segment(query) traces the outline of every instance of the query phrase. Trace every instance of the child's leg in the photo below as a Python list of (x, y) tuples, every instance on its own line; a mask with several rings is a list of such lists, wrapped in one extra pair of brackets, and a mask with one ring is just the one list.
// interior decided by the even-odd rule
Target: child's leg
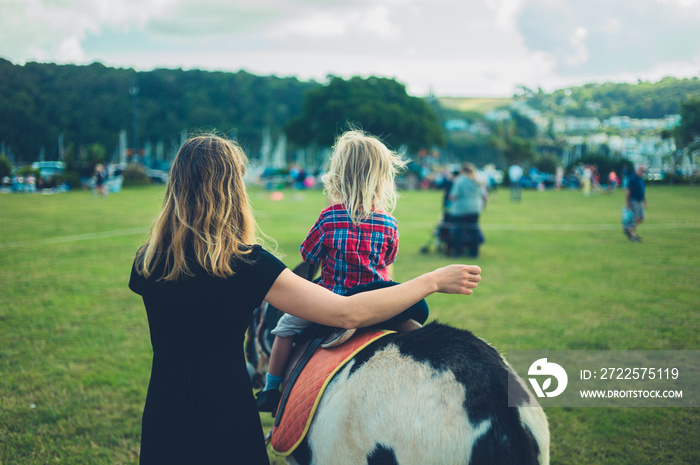
[(284, 370), (291, 351), (294, 337), (276, 336), (271, 351), (266, 382), (264, 388), (256, 394), (256, 403), (258, 411), (275, 413), (281, 398), (281, 393), (279, 388), (283, 380)]
[(281, 383), (284, 375), (286, 365), (292, 349), (294, 337), (301, 332), (312, 323), (289, 314), (284, 314), (279, 320), (276, 326), (272, 331), (275, 337), (271, 351), (266, 378), (266, 383), (263, 391), (276, 390)]
[[(268, 375), (279, 379), (275, 386), (270, 386), (270, 381), (268, 376), (264, 390), (278, 388), (284, 375), (284, 371), (292, 348), (293, 341), (293, 337), (288, 337), (276, 336), (273, 342), (268, 367)], [(274, 383), (274, 378), (272, 383)]]

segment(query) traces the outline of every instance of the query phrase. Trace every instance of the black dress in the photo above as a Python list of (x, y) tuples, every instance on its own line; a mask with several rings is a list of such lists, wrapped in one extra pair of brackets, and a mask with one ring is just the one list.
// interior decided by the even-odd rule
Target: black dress
[(278, 276), (285, 268), (284, 264), (259, 246), (255, 246), (249, 256), (254, 263), (236, 263), (234, 276), (226, 279), (210, 276), (203, 268), (193, 267), (196, 276), (175, 281), (158, 281), (154, 278), (162, 275), (162, 266), (147, 280), (132, 268), (129, 288), (143, 297), (148, 318), (153, 352), (152, 371), (143, 415), (140, 464), (235, 464), (256, 465), (269, 463), (258, 413), (245, 363), (243, 347), (245, 332), (254, 308), (259, 305)]

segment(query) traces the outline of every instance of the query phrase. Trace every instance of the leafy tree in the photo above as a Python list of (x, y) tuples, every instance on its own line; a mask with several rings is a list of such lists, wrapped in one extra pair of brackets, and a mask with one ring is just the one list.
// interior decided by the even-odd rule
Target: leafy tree
[(680, 147), (686, 147), (694, 143), (700, 143), (700, 96), (696, 96), (688, 99), (681, 103), (681, 122), (677, 129), (678, 140)]
[[(143, 148), (146, 141), (179, 144), (179, 134), (184, 130), (215, 129), (221, 133), (237, 137), (249, 153), (257, 153), (263, 127), (268, 126), (275, 132), (280, 132), (288, 121), (300, 113), (304, 92), (320, 85), (314, 82), (300, 82), (295, 78), (259, 77), (243, 71), (233, 73), (158, 69), (147, 72), (109, 68), (97, 63), (85, 66), (28, 63), (22, 67), (0, 58), (0, 139), (10, 148), (19, 162), (33, 162), (42, 148), (46, 147), (46, 159), (59, 159), (57, 138), (62, 134), (66, 145), (86, 148), (96, 143), (104, 146), (107, 154), (113, 153), (121, 130), (127, 130), (129, 143), (133, 142), (134, 112), (136, 108), (139, 148)], [(134, 84), (139, 90), (133, 98), (129, 91)]]
[(452, 162), (459, 162), (468, 161), (480, 166), (490, 163), (494, 163), (499, 159), (500, 153), (493, 145), (489, 143), (489, 139), (485, 137), (476, 137), (470, 134), (460, 133), (455, 133), (448, 136), (445, 151), (446, 158)]
[(517, 111), (511, 111), (511, 116), (515, 131), (518, 136), (524, 138), (535, 138), (538, 132), (537, 125), (530, 119), (526, 116)]
[(700, 96), (692, 97), (681, 103), (681, 124), (672, 131), (665, 131), (661, 136), (665, 138), (674, 137), (676, 141), (677, 149), (673, 155), (674, 173), (681, 163), (683, 158), (687, 157), (691, 160), (700, 150)]
[(130, 163), (122, 173), (123, 179), (123, 186), (127, 187), (145, 185), (151, 184), (151, 180), (148, 176), (143, 166), (139, 164), (135, 163)]
[(576, 166), (580, 164), (596, 166), (601, 177), (601, 180), (607, 180), (610, 172), (614, 171), (620, 176), (625, 168), (631, 173), (634, 172), (634, 164), (630, 161), (626, 159), (619, 159), (613, 160), (607, 156), (596, 153), (586, 155), (571, 163), (566, 168), (566, 172), (572, 172)]
[(106, 148), (100, 144), (95, 143), (89, 145), (81, 150), (81, 158), (84, 164), (84, 168), (90, 172), (94, 171), (95, 166), (99, 163), (105, 163), (107, 156)]
[(390, 145), (396, 148), (405, 143), (413, 151), (437, 145), (444, 145), (445, 139), (444, 132), (437, 116), (424, 99), (408, 96), (405, 86), (391, 79), (373, 77), (366, 79), (355, 77), (347, 80), (337, 77), (330, 77), (329, 85), (309, 90), (304, 98), (302, 114), (290, 121), (286, 128), (289, 141), (299, 146), (319, 145), (324, 146), (332, 145), (336, 137), (352, 124), (380, 137)]
[(12, 174), (12, 167), (11, 163), (9, 159), (6, 155), (2, 154), (0, 154), (0, 179), (3, 178)]
[(542, 155), (536, 159), (532, 166), (536, 167), (540, 172), (554, 174), (556, 171), (557, 166), (561, 164), (560, 159), (554, 156), (550, 155)]
[(498, 125), (495, 129), (490, 140), (491, 145), (501, 153), (502, 159), (506, 166), (514, 164), (527, 164), (533, 160), (536, 156), (535, 147), (535, 142), (533, 138), (525, 137), (521, 136), (519, 132), (518, 127), (514, 120), (510, 120)]
[(515, 97), (523, 99), (533, 108), (558, 114), (583, 117), (592, 116), (603, 118), (620, 115), (635, 118), (659, 118), (680, 112), (681, 101), (700, 94), (700, 78), (696, 77), (681, 79), (666, 77), (655, 83), (642, 81), (635, 84), (619, 83), (588, 84), (581, 86), (556, 90), (550, 94), (545, 94), (540, 89), (536, 92), (525, 88)]

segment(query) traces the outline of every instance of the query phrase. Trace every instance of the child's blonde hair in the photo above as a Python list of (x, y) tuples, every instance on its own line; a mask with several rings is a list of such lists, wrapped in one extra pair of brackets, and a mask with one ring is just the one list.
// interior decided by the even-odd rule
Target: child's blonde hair
[(332, 203), (341, 203), (345, 205), (352, 222), (356, 224), (370, 216), (373, 210), (379, 209), (391, 213), (395, 207), (398, 196), (395, 184), (395, 177), (399, 169), (403, 168), (406, 164), (396, 152), (390, 150), (376, 137), (369, 135), (358, 129), (352, 129), (341, 135), (334, 145), (328, 172), (324, 177), (325, 191)]
[(193, 274), (189, 260), (193, 259), (211, 275), (221, 277), (233, 276), (232, 258), (246, 260), (251, 245), (257, 242), (256, 225), (249, 202), (243, 178), (248, 160), (243, 151), (235, 142), (213, 135), (193, 137), (182, 145), (173, 163), (161, 213), (152, 225), (150, 236), (137, 255), (136, 271), (148, 278), (164, 260), (164, 273), (156, 279), (175, 280)]

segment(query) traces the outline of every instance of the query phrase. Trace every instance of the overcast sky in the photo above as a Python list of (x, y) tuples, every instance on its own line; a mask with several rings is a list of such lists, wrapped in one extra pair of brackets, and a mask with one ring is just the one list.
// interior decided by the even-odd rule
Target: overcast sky
[(655, 81), (665, 76), (685, 77), (700, 76), (700, 0), (80, 0), (0, 0), (0, 56), (20, 65), (30, 61), (87, 64), (98, 61), (108, 66), (150, 70), (156, 68), (173, 68), (236, 71), (241, 69), (260, 75), (295, 76), (303, 80), (314, 79), (322, 83), (329, 74), (346, 78), (357, 75), (391, 77), (405, 84), (410, 95), (425, 96), (431, 91), (438, 96), (481, 96), (510, 97), (519, 85), (550, 90), (592, 82), (635, 82), (639, 79)]

